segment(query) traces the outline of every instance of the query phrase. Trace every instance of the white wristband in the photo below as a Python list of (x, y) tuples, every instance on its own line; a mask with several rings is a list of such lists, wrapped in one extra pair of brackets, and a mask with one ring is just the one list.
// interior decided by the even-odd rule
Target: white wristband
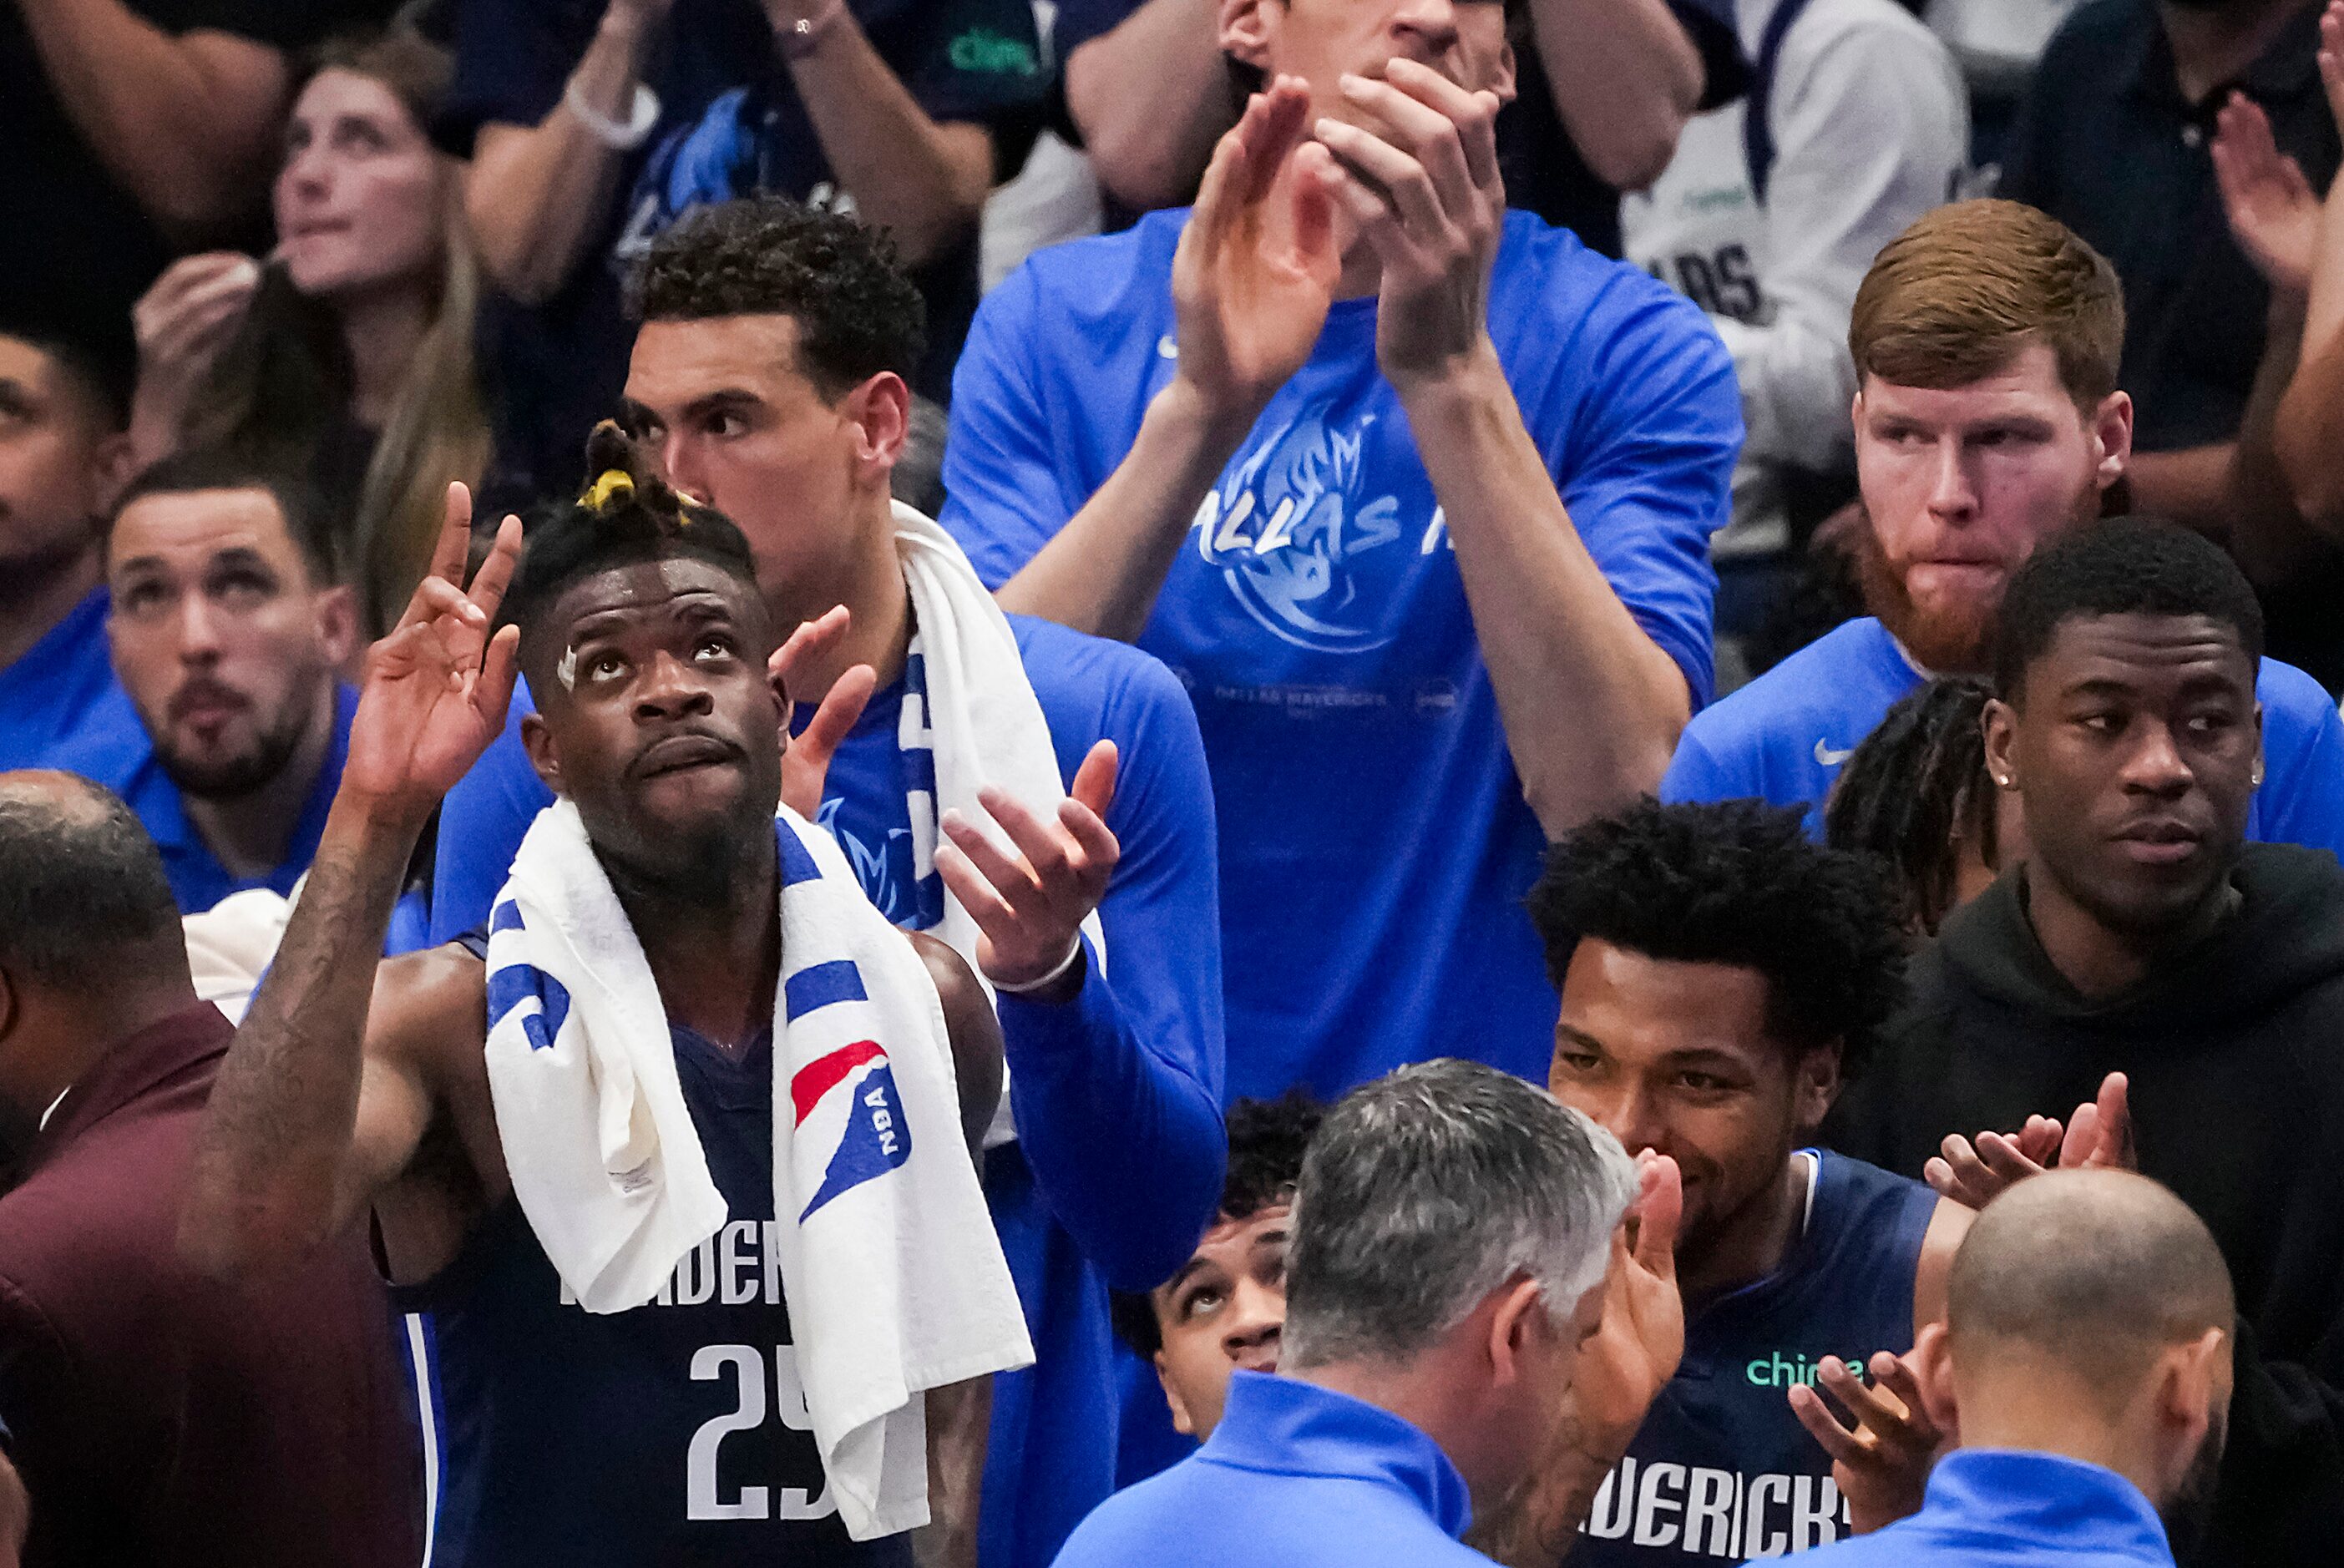
[(622, 124), (604, 115), (585, 101), (573, 77), (566, 86), (561, 104), (601, 143), (613, 151), (629, 152), (640, 147), (648, 137), (660, 117), (661, 103), (656, 94), (647, 86), (639, 82), (634, 86), (631, 121)]
[(1015, 985), (992, 982), (996, 993), (1013, 996), (1023, 996), (1046, 988), (1059, 980), (1082, 958), (1084, 950), (1079, 935), (1072, 945), (1066, 956), (1045, 975), (1034, 980)]

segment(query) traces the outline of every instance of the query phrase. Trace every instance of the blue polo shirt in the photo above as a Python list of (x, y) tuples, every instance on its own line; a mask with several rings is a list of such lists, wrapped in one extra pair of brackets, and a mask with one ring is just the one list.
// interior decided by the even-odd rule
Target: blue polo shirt
[[(1927, 680), (1879, 621), (1866, 616), (1843, 625), (1693, 718), (1684, 732), (1660, 793), (1666, 802), (1757, 797), (1777, 805), (1803, 804), (1810, 834), (1821, 837), (1824, 803), (1845, 760), (1897, 701)], [(2344, 855), (2344, 719), (2321, 686), (2299, 669), (2266, 658), (2260, 667), (2256, 693), (2263, 709), (2266, 775), (2250, 805), (2247, 836), (2253, 841), (2306, 845)]]
[(1965, 1448), (1941, 1459), (1930, 1475), (1922, 1511), (1892, 1525), (1801, 1555), (1803, 1568), (2171, 1568), (2174, 1560), (2162, 1523), (2146, 1496), (2126, 1478), (2101, 1466), (2047, 1453)]
[(0, 672), (0, 771), (66, 765), (69, 758), (111, 758), (114, 771), (126, 773), (146, 750), (146, 734), (113, 671), (106, 632), (108, 595), (103, 586), (93, 591), (19, 658)]
[[(347, 759), (349, 731), (357, 707), (359, 692), (345, 683), (338, 689), (332, 741), (296, 824), (284, 859), (260, 877), (239, 878), (220, 864), (186, 814), (178, 789), (167, 775), (142, 730), (140, 749), (134, 754), (78, 748), (63, 765), (114, 790), (131, 806), (159, 849), (177, 903), (185, 914), (206, 911), (232, 894), (259, 887), (288, 895), (313, 861)], [(417, 923), (411, 906), (402, 916), (410, 939)]]
[(1109, 1499), (1082, 1523), (1056, 1559), (1056, 1568), (1243, 1568), (1251, 1563), (1271, 1568), (1433, 1568), (1489, 1563), (1459, 1541), (1470, 1518), (1466, 1482), (1442, 1451), (1418, 1427), (1379, 1407), (1297, 1379), (1240, 1371), (1233, 1374), (1222, 1421), (1197, 1454)]

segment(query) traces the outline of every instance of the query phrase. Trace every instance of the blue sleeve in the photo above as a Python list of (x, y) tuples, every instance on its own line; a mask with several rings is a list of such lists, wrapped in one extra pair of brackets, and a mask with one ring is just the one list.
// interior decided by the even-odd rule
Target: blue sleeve
[(1026, 349), (1037, 331), (1037, 278), (1030, 262), (992, 290), (980, 304), (955, 372), (943, 477), (948, 498), (939, 521), (961, 545), (985, 582), (995, 590), (1031, 560), (1072, 516), (1080, 499), (1070, 501), (1060, 482), (1054, 436), (1044, 403), (1033, 382), (1034, 363)]
[(505, 731), (443, 801), (434, 865), (429, 934), (432, 944), (444, 943), (485, 922), (529, 826), (553, 797), (530, 763), (519, 737), (521, 701), (518, 696)]
[(1660, 786), (1659, 798), (1665, 803), (1705, 803), (1741, 798), (1758, 794), (1753, 781), (1739, 778), (1705, 743), (1697, 725), (1689, 725), (1683, 733)]
[[(1671, 296), (1642, 305), (1593, 356), (1591, 384), (1603, 389), (1579, 414), (1579, 436), (1566, 458), (1562, 499), (1583, 541), (1638, 625), (1681, 667), (1696, 713), (1710, 700), (1714, 683), (1712, 634), (1716, 579), (1709, 560), (1709, 537), (1730, 515), (1730, 479), (1743, 438), (1740, 400), (1730, 357), (1698, 309)], [(1583, 363), (1571, 356), (1563, 365), (1577, 369)]]
[(1201, 738), (1185, 694), (1170, 674), (1151, 661), (1134, 669), (1109, 727), (1124, 764), (1109, 820), (1123, 854), (1099, 913), (1107, 949), (1105, 975), (1094, 965), (1076, 1001), (1056, 1007), (1004, 996), (999, 999), (1019, 1138), (1043, 1201), (1114, 1288), (1140, 1291), (1157, 1284), (1186, 1260), (1219, 1203), (1227, 1143), (1219, 1108), (1223, 1052), (1216, 830)]
[(2328, 693), (2310, 676), (2290, 667), (2266, 662), (2264, 669), (2266, 781), (2259, 789), (2261, 837), (2266, 841), (2328, 849), (2344, 860), (2344, 720)]

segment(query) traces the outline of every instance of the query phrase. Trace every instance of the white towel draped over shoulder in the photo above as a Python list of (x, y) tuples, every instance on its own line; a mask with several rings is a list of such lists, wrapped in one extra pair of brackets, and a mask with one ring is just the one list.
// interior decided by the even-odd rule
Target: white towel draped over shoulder
[[(1066, 794), (1052, 737), (1009, 622), (957, 543), (938, 523), (898, 501), (893, 510), (898, 558), (909, 593), (914, 622), (900, 749), (933, 754), (934, 798), (908, 801), (916, 879), (932, 876), (942, 811), (956, 810), (1013, 856), (1017, 853), (977, 802), (982, 788), (999, 787), (1047, 823)], [(942, 921), (933, 931), (978, 971), (976, 923), (946, 889)], [(987, 1148), (1015, 1138), (1005, 1077), (1004, 1096), (985, 1140)], [(1085, 918), (1081, 927), (1103, 971), (1107, 946), (1096, 912)]]
[[(775, 1213), (782, 1221), (782, 1276), (816, 1443), (847, 1532), (858, 1541), (896, 1533), (928, 1520), (923, 1391), (1032, 1362), (1024, 1319), (962, 1136), (948, 1036), (937, 991), (914, 947), (869, 904), (831, 838), (785, 809), (777, 819), (782, 966), (773, 1022)], [(492, 912), (489, 956), (487, 1066), (494, 1109), (516, 1198), (554, 1269), (587, 1311), (621, 1312), (651, 1301), (682, 1258), (728, 1220), (683, 1098), (668, 1020), (647, 960), (570, 801), (547, 807), (529, 831)]]

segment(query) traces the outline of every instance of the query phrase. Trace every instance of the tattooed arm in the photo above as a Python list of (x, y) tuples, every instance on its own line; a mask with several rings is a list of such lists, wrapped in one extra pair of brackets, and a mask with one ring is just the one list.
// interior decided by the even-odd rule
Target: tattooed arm
[(469, 535), (470, 496), (452, 485), (446, 525), (432, 567), (397, 629), (371, 650), (344, 774), (312, 869), (269, 972), (237, 1034), (213, 1087), (181, 1217), (181, 1250), (212, 1273), (237, 1273), (297, 1259), (341, 1231), (408, 1166), (435, 1118), (434, 1095), (414, 1053), (397, 1047), (412, 1030), (393, 1028), (369, 1043), (368, 1023), (389, 916), (414, 843), (433, 805), (500, 731), (514, 681), (515, 632), (487, 635), (519, 551), (519, 524), (508, 519), (469, 596), (460, 585)]

